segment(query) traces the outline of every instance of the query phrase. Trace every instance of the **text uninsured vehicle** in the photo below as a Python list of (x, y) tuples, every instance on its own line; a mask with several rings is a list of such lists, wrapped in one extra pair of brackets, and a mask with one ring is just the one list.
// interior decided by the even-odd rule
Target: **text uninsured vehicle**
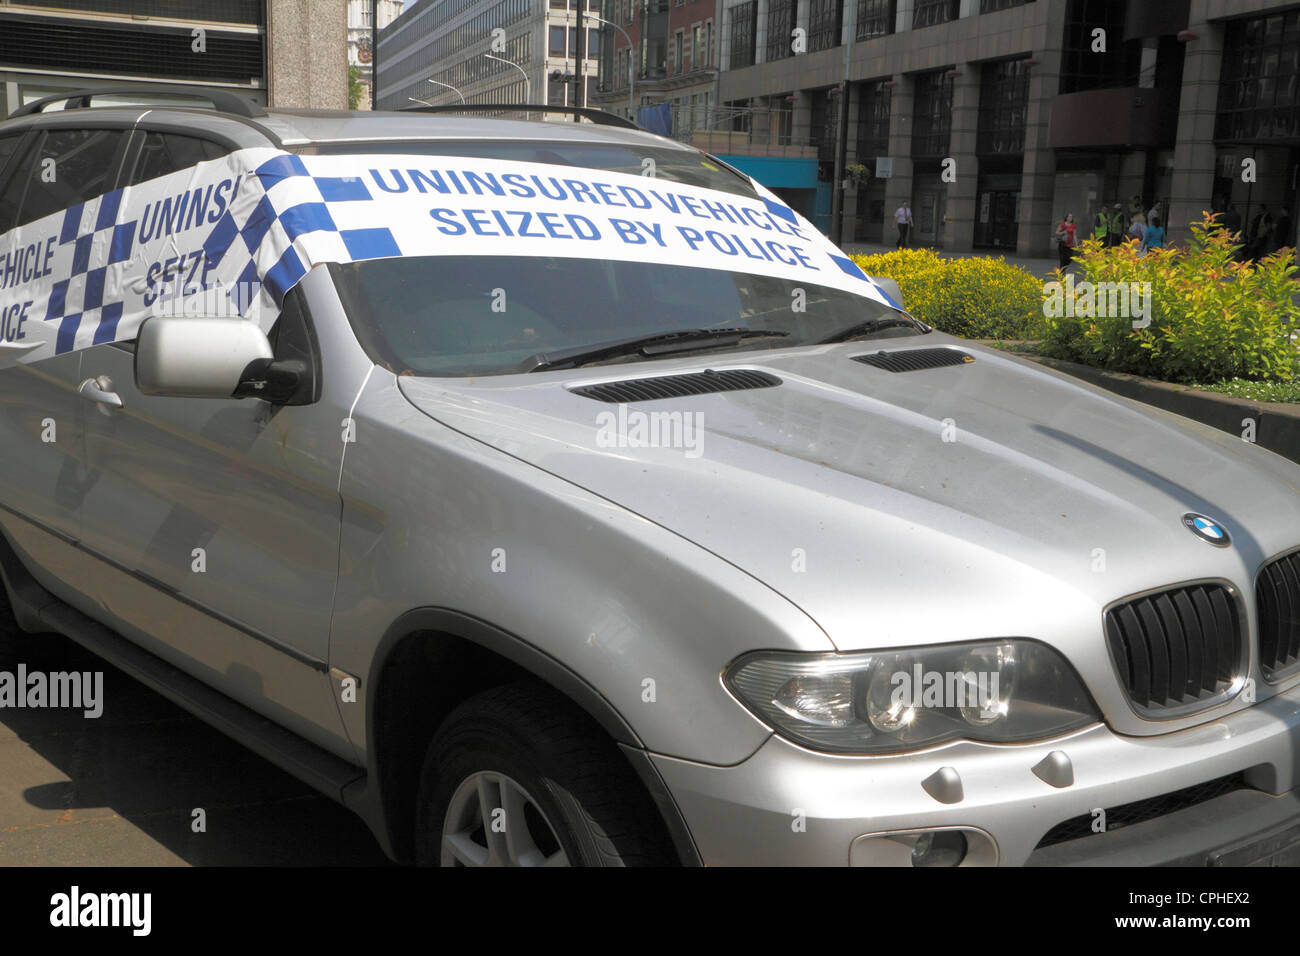
[(1300, 467), (1239, 439), (926, 327), (909, 317), (890, 282), (869, 278), (779, 198), (720, 160), (593, 111), (582, 124), (437, 114), (265, 111), (229, 94), (155, 90), (133, 107), (101, 90), (28, 105), (0, 126), (0, 567), (18, 627), (70, 636), (360, 814), (395, 860), (452, 865), (786, 864), (935, 866), (1082, 863), (1238, 863), (1295, 861), (1300, 828)]

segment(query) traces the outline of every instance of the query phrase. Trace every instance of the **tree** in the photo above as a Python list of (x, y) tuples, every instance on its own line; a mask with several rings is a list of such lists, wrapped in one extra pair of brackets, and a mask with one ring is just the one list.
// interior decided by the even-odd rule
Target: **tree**
[(361, 82), (362, 72), (360, 66), (349, 66), (348, 73), (348, 105), (350, 110), (358, 109), (361, 98), (364, 93), (364, 88)]

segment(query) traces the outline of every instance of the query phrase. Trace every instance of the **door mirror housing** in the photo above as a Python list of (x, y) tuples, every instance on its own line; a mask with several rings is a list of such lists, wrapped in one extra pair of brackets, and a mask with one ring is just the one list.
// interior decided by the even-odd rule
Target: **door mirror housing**
[(240, 318), (176, 317), (154, 316), (146, 320), (139, 329), (135, 353), (135, 376), (137, 388), (145, 395), (206, 398), (262, 397), (274, 401), (272, 395), (290, 384), (296, 389), (301, 369), (276, 369), (277, 365), (302, 365), (296, 362), (276, 363), (271, 345), (262, 330), (253, 322)]

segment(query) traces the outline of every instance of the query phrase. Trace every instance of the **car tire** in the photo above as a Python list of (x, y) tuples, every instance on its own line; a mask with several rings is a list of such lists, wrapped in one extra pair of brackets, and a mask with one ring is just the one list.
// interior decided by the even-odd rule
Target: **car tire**
[(652, 802), (616, 745), (585, 714), (550, 690), (529, 684), (514, 684), (488, 690), (463, 703), (448, 716), (431, 740), (421, 773), (416, 828), (416, 855), (419, 865), (569, 865), (596, 866), (666, 865), (677, 862)]

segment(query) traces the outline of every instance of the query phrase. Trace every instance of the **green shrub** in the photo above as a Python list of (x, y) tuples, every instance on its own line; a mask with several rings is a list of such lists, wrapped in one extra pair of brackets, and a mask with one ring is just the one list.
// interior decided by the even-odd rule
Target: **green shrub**
[(1104, 283), (1134, 284), (1149, 292), (1149, 326), (1134, 328), (1134, 310), (1104, 308), (1099, 295), (1091, 314), (1056, 315), (1052, 299), (1045, 300), (1044, 353), (1084, 364), (1178, 382), (1211, 382), (1223, 380), (1291, 381), (1299, 370), (1294, 325), (1300, 314), (1291, 297), (1297, 292), (1292, 250), (1284, 249), (1255, 265), (1233, 261), (1234, 244), (1207, 216), (1192, 226), (1192, 239), (1186, 248), (1155, 249), (1139, 256), (1135, 242), (1108, 249), (1089, 239), (1075, 253), (1084, 275), (1075, 280), (1075, 295)]
[(852, 258), (869, 275), (893, 278), (898, 283), (907, 311), (920, 320), (944, 332), (971, 338), (1028, 338), (1041, 333), (1042, 282), (1027, 271), (1000, 258), (968, 257), (945, 259), (926, 249), (909, 249)]

